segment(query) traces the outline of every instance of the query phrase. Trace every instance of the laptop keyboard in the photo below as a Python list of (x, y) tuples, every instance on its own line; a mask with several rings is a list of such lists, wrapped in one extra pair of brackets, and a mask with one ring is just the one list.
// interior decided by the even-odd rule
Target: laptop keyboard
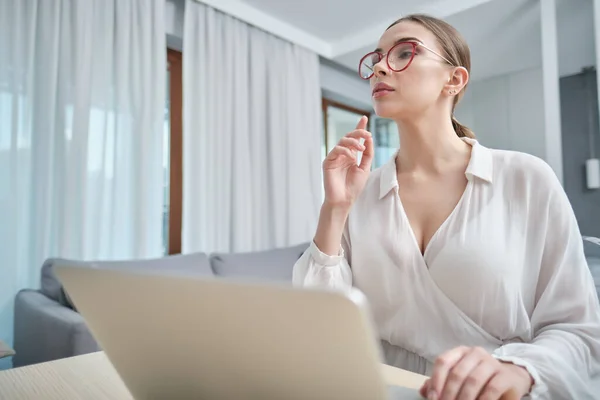
[(396, 386), (388, 386), (388, 394), (389, 392), (388, 399), (391, 400), (423, 400), (418, 391), (419, 390), (412, 389)]

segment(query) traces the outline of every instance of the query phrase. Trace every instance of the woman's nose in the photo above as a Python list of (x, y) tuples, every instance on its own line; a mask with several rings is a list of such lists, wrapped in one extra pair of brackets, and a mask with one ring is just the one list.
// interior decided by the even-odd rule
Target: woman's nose
[(389, 72), (387, 66), (385, 58), (382, 58), (379, 62), (375, 64), (373, 68), (373, 72), (375, 76), (385, 76)]

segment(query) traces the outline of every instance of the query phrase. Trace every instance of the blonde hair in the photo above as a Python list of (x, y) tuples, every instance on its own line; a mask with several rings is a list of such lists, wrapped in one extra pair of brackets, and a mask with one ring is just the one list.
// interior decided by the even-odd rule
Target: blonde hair
[[(397, 24), (404, 21), (408, 21), (418, 23), (433, 33), (436, 37), (441, 47), (444, 56), (456, 66), (463, 66), (470, 74), (471, 65), (470, 54), (470, 50), (465, 40), (462, 36), (453, 26), (442, 20), (428, 15), (420, 14), (413, 14), (401, 18), (396, 21), (387, 28), (388, 29)], [(457, 135), (461, 137), (476, 138), (472, 130), (458, 122), (454, 115), (454, 109), (464, 94), (466, 87), (454, 98), (451, 117), (453, 127)]]

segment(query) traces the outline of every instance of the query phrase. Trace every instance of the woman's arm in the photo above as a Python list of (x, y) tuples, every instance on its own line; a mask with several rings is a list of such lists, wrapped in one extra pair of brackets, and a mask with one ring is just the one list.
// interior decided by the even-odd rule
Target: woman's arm
[(348, 237), (347, 222), (348, 213), (345, 209), (333, 207), (324, 204), (321, 210), (317, 231), (314, 239), (310, 246), (297, 262), (293, 270), (293, 285), (298, 286), (319, 286), (337, 289), (346, 289), (352, 287), (352, 275), (348, 258), (350, 249)]
[(316, 233), (314, 238), (314, 242), (319, 249), (324, 253), (328, 255), (339, 255), (341, 242), (349, 212), (348, 207), (338, 207), (324, 203), (321, 210)]
[(519, 398), (528, 394), (533, 399), (600, 399), (600, 307), (593, 280), (584, 255), (582, 237), (574, 214), (565, 192), (548, 164), (530, 163), (525, 171), (519, 171), (528, 175), (530, 183), (523, 191), (534, 195), (526, 202), (532, 213), (531, 226), (536, 231), (530, 232), (541, 239), (528, 242), (531, 259), (537, 259), (536, 265), (526, 265), (528, 276), (524, 290), (533, 292), (534, 302), (530, 315), (531, 329), (531, 339), (525, 342), (505, 344), (491, 354), (480, 348), (458, 347), (437, 357), (431, 379), (424, 384), (421, 392), (429, 398), (454, 400), (458, 398), (498, 400), (504, 392), (513, 391)]
[[(310, 247), (297, 262), (293, 271), (293, 284), (298, 286), (311, 285), (316, 285), (334, 288), (349, 288), (352, 284), (352, 276), (349, 263), (345, 256), (349, 254), (350, 247), (347, 226), (347, 221), (351, 207), (364, 188), (370, 173), (374, 151), (371, 133), (366, 130), (368, 119), (364, 115), (357, 124), (356, 129), (343, 137), (327, 156), (323, 163), (323, 168), (325, 199), (320, 214), (317, 230), (313, 241)], [(357, 152), (363, 152), (360, 164), (357, 163)], [(359, 141), (364, 139), (364, 145)]]
[(600, 371), (600, 307), (594, 283), (584, 255), (582, 237), (573, 210), (565, 193), (557, 179), (552, 175), (551, 187), (548, 205), (546, 230), (540, 229), (540, 235), (545, 235), (545, 239), (535, 298), (535, 307), (531, 316), (531, 321), (534, 337), (531, 343), (513, 343), (500, 347), (494, 354), (495, 358), (525, 367), (533, 377), (535, 382), (531, 394), (533, 398), (572, 399), (598, 398), (600, 394), (598, 375)]

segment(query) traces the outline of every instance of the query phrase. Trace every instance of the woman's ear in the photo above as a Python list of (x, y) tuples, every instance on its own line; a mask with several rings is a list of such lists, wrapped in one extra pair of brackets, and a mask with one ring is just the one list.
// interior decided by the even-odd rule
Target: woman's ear
[(467, 84), (469, 80), (469, 72), (463, 67), (456, 67), (452, 69), (452, 70), (447, 83), (444, 88), (445, 93), (452, 96), (460, 93)]

